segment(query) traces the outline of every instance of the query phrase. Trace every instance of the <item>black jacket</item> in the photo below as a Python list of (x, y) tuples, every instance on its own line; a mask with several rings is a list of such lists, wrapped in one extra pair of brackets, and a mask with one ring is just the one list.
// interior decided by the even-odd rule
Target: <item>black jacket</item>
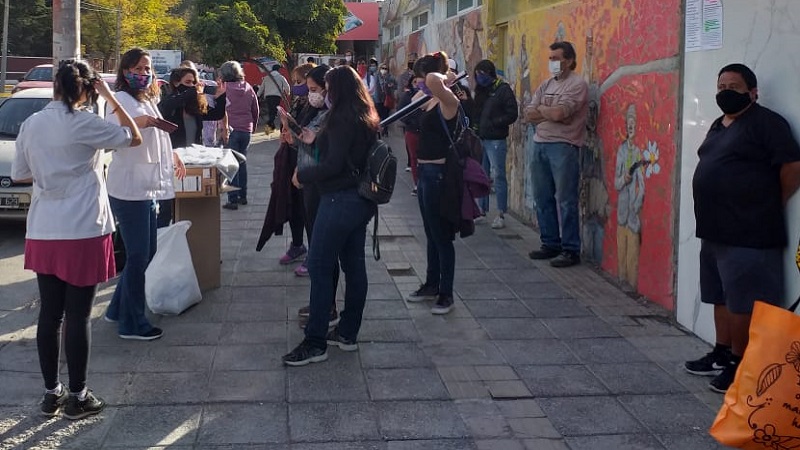
[(196, 135), (193, 142), (187, 142), (186, 135), (186, 127), (184, 121), (184, 111), (188, 105), (194, 104), (194, 109), (197, 109), (197, 92), (193, 89), (189, 89), (182, 92), (175, 90), (171, 90), (162, 96), (161, 100), (158, 105), (160, 111), (165, 120), (172, 122), (178, 125), (178, 129), (172, 133), (170, 133), (170, 137), (173, 148), (186, 147), (192, 144), (197, 144), (202, 143), (202, 135), (203, 121), (214, 121), (223, 119), (226, 111), (226, 94), (223, 94), (215, 100), (215, 108), (209, 108), (205, 114), (197, 115), (192, 115), (196, 123)]
[(508, 83), (501, 81), (488, 88), (476, 88), (474, 116), (477, 120), (477, 134), (481, 139), (490, 140), (496, 140), (505, 139), (509, 133), (509, 126), (518, 119), (518, 105), (513, 91)]

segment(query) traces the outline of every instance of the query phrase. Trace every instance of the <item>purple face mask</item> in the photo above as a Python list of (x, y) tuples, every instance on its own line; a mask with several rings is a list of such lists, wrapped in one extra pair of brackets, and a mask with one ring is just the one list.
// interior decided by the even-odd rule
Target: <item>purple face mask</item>
[(326, 94), (324, 102), (325, 102), (325, 107), (326, 105), (327, 109), (331, 109), (332, 105), (332, 103), (330, 99), (330, 96)]
[(418, 90), (422, 91), (425, 95), (430, 96), (434, 95), (432, 93), (424, 81), (419, 81), (416, 86)]
[(308, 86), (304, 83), (304, 84), (295, 85), (291, 87), (291, 91), (294, 96), (307, 96), (309, 92)]

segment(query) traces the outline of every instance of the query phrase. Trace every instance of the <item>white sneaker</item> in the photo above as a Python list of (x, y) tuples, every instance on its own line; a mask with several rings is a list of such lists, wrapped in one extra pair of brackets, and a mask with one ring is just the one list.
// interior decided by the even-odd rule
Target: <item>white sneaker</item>
[(493, 222), (492, 221), (491, 228), (494, 229), (500, 229), (504, 228), (505, 224), (504, 223), (504, 217), (502, 216), (497, 216)]

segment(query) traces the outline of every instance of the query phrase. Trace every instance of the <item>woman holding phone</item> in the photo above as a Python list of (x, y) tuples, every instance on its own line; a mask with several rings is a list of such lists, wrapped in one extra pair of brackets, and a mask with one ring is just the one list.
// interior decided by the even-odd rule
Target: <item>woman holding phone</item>
[[(173, 176), (183, 179), (186, 172), (180, 157), (173, 151), (168, 133), (158, 127), (164, 127), (157, 105), (159, 90), (154, 80), (150, 55), (142, 48), (133, 48), (122, 56), (117, 76), (115, 98), (133, 117), (142, 134), (144, 151), (132, 152), (125, 147), (117, 147), (108, 171), (108, 189), (112, 209), (117, 220), (126, 251), (126, 262), (112, 299), (105, 314), (105, 320), (112, 322), (117, 322), (119, 337), (123, 339), (140, 340), (152, 340), (160, 338), (164, 331), (151, 325), (145, 315), (145, 272), (156, 251), (157, 200), (174, 199)], [(120, 117), (117, 110), (108, 107), (106, 120), (116, 124), (120, 123)]]
[[(32, 115), (20, 126), (11, 175), (15, 182), (33, 182), (33, 197), (27, 219), (25, 251), (25, 268), (36, 272), (41, 301), (36, 336), (40, 367), (46, 391), (39, 407), (45, 416), (55, 416), (61, 410), (66, 418), (75, 420), (99, 413), (106, 403), (86, 388), (91, 338), (90, 315), (98, 284), (115, 275), (112, 235), (114, 224), (105, 184), (101, 159), (103, 148), (136, 147), (143, 141), (138, 127), (104, 82), (87, 63), (75, 59), (60, 62), (54, 81), (54, 99), (41, 111)], [(85, 104), (94, 105), (100, 95), (119, 118), (119, 126), (108, 123), (95, 114), (83, 109)], [(69, 377), (68, 388), (59, 381), (59, 362), (63, 334)], [(138, 147), (129, 151), (140, 152)]]
[[(292, 181), (298, 187), (308, 184), (316, 184), (320, 193), (320, 200), (310, 246), (308, 260), (311, 279), (310, 314), (305, 330), (305, 339), (294, 349), (282, 358), (285, 365), (298, 366), (327, 360), (327, 345), (334, 345), (345, 351), (358, 350), (357, 341), (367, 294), (368, 284), (365, 262), (366, 225), (376, 212), (376, 205), (358, 194), (358, 179), (353, 176), (353, 166), (364, 168), (370, 148), (376, 140), (380, 130), (378, 114), (364, 84), (350, 66), (340, 66), (327, 72), (324, 77), (327, 101), (330, 111), (317, 134), (303, 129), (306, 141), (315, 136), (320, 155), (318, 164), (297, 169)], [(329, 313), (331, 300), (335, 295), (334, 270), (340, 261), (346, 279), (345, 304), (339, 324), (329, 332)]]

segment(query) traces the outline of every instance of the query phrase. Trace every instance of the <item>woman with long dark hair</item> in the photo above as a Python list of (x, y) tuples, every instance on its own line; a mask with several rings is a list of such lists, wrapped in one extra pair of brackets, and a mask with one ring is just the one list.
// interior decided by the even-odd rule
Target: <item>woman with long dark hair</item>
[[(118, 223), (126, 252), (126, 261), (123, 271), (105, 315), (107, 321), (118, 322), (119, 338), (137, 340), (152, 340), (160, 338), (164, 331), (151, 325), (145, 315), (145, 271), (156, 252), (157, 201), (174, 199), (173, 177), (184, 178), (185, 168), (179, 156), (173, 151), (169, 135), (157, 127), (161, 116), (156, 104), (160, 93), (153, 75), (150, 55), (142, 48), (133, 48), (122, 56), (117, 76), (115, 97), (131, 114), (141, 130), (144, 151), (130, 152), (124, 146), (117, 147), (108, 170), (108, 191), (112, 208)], [(107, 121), (119, 124), (120, 117), (113, 108), (107, 108)]]
[[(360, 329), (368, 285), (365, 261), (366, 226), (377, 210), (375, 204), (357, 194), (358, 179), (355, 173), (365, 167), (369, 149), (376, 140), (379, 132), (379, 119), (373, 103), (363, 83), (350, 66), (340, 66), (329, 71), (325, 77), (329, 113), (316, 138), (320, 159), (317, 165), (299, 168), (292, 180), (297, 187), (314, 182), (320, 191), (320, 204), (317, 211), (309, 252), (308, 266), (311, 277), (310, 315), (305, 330), (305, 339), (293, 350), (282, 358), (286, 365), (299, 366), (327, 360), (327, 345), (335, 345), (346, 351), (357, 350), (357, 336)], [(338, 326), (328, 332), (330, 304), (335, 294), (333, 274), (338, 260), (346, 277), (345, 306)], [(304, 130), (303, 135), (312, 134)]]
[[(196, 70), (191, 67), (182, 66), (171, 70), (169, 81), (164, 87), (158, 108), (165, 119), (178, 125), (177, 129), (169, 134), (170, 140), (173, 148), (180, 148), (202, 143), (203, 121), (215, 121), (223, 119), (225, 115), (225, 99), (224, 85), (216, 90), (214, 107), (210, 107), (205, 95)], [(157, 224), (159, 228), (168, 226), (172, 220), (174, 199), (159, 201), (159, 208)]]
[[(325, 77), (330, 68), (326, 65), (320, 65), (309, 71), (306, 77), (306, 83), (308, 90), (308, 103), (298, 118), (298, 124), (307, 130), (308, 136), (315, 139), (328, 113), (328, 108), (325, 101), (326, 92), (325, 87)], [(318, 186), (314, 183), (306, 183), (302, 189), (306, 232), (310, 242), (313, 235), (314, 224), (321, 198)], [(298, 153), (298, 161), (297, 166), (299, 170), (315, 165), (320, 156), (314, 139), (304, 142), (299, 139), (297, 143)], [(335, 297), (335, 293), (338, 287), (340, 268), (337, 260), (333, 273), (334, 293), (330, 300), (329, 326), (335, 326), (339, 320)], [(297, 276), (308, 276), (307, 259), (294, 271)], [(298, 315), (306, 319), (310, 313), (310, 306), (303, 306), (298, 311)]]
[(427, 300), (436, 300), (430, 311), (434, 314), (447, 314), (453, 309), (453, 285), (455, 265), (454, 230), (447, 226), (441, 214), (442, 199), (446, 175), (446, 159), (451, 149), (451, 139), (456, 126), (459, 104), (459, 99), (447, 86), (447, 79), (454, 79), (454, 74), (448, 70), (448, 56), (443, 52), (436, 52), (425, 56), (416, 61), (414, 67), (415, 77), (425, 79), (419, 86), (421, 92), (433, 97), (421, 108), (419, 143), (417, 152), (418, 172), (418, 199), (427, 241), (427, 270), (425, 282), (406, 299), (411, 302), (419, 302)]
[[(40, 365), (46, 391), (41, 404), (41, 412), (47, 416), (55, 416), (63, 406), (63, 415), (70, 419), (78, 419), (99, 413), (106, 403), (91, 393), (86, 386), (91, 339), (90, 315), (97, 285), (115, 275), (112, 235), (114, 224), (103, 175), (103, 168), (100, 157), (104, 148), (135, 147), (141, 144), (142, 138), (137, 125), (96, 72), (84, 61), (67, 60), (60, 63), (54, 81), (54, 100), (23, 123), (17, 136), (15, 158), (12, 164), (12, 179), (18, 182), (32, 182), (34, 186), (31, 206), (28, 214), (25, 250), (25, 268), (36, 272), (41, 300), (36, 338)], [(95, 114), (82, 108), (86, 104), (95, 104), (99, 94), (119, 118), (120, 126), (107, 123)], [(69, 378), (69, 391), (59, 380), (59, 361), (62, 335), (61, 326), (65, 318), (64, 342)]]

